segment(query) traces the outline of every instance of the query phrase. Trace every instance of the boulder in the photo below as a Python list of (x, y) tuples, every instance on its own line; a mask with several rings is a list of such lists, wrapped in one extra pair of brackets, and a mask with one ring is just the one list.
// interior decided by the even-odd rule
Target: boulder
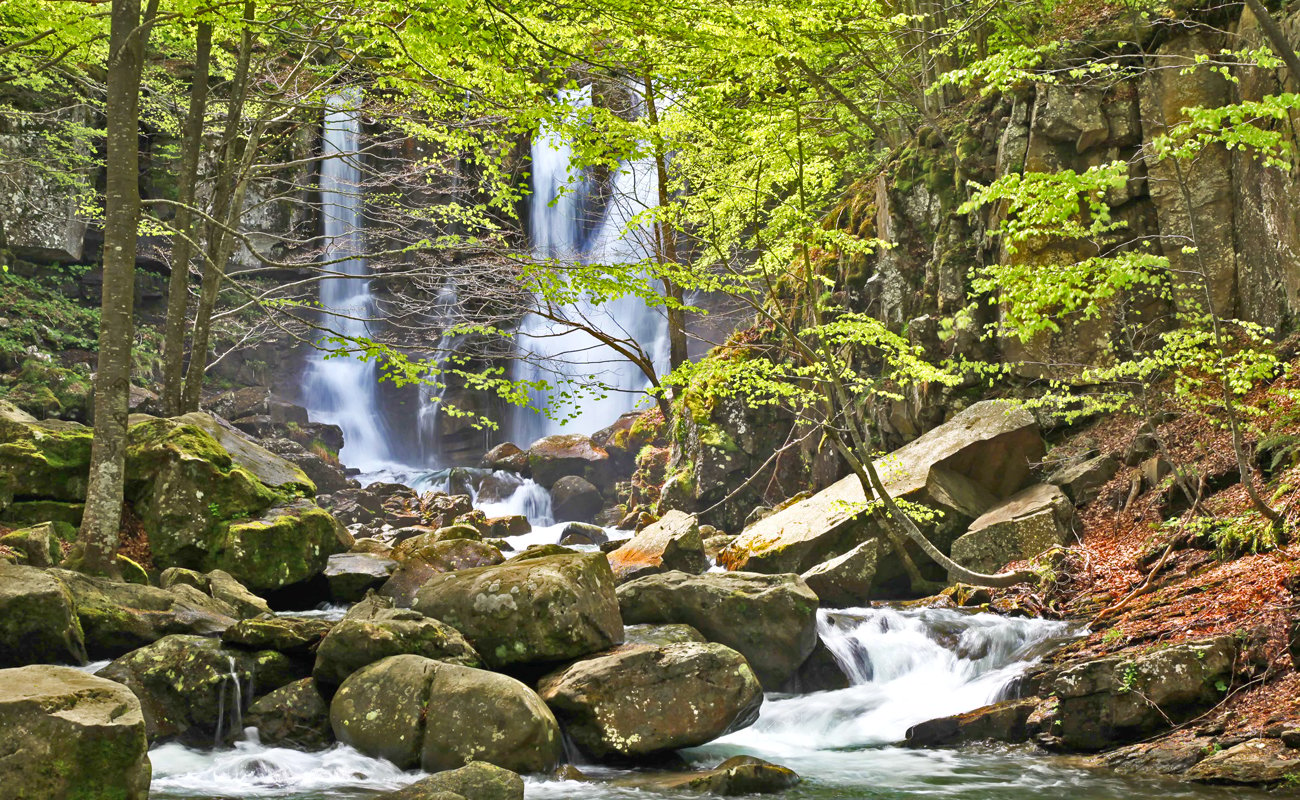
[(324, 571), (330, 555), (345, 551), (352, 545), (352, 538), (339, 522), (326, 511), (307, 500), (296, 501), (269, 509), (261, 518), (227, 524), (211, 543), (205, 566), (227, 571), (255, 591), (270, 591), (306, 581)]
[(271, 609), (265, 600), (254, 594), (245, 586), (224, 570), (216, 569), (208, 572), (203, 576), (206, 580), (205, 590), (213, 599), (234, 609), (236, 618), (247, 618), (270, 613)]
[(339, 685), (352, 673), (372, 663), (393, 655), (412, 654), (431, 659), (469, 666), (479, 666), (480, 660), (474, 649), (455, 628), (413, 610), (394, 608), (390, 599), (372, 595), (351, 609), (329, 632), (319, 644), (312, 673), (317, 682), (328, 690)]
[(558, 479), (551, 488), (553, 512), (556, 519), (589, 522), (598, 514), (605, 503), (598, 488), (584, 478), (574, 475), (568, 475)]
[(1038, 708), (1042, 701), (1036, 697), (998, 703), (961, 714), (927, 721), (913, 726), (907, 731), (905, 744), (910, 747), (930, 747), (963, 744), (979, 741), (994, 741), (1015, 743), (1027, 741), (1032, 733), (1028, 724), (1031, 715)]
[(492, 669), (513, 664), (578, 658), (622, 642), (623, 627), (608, 561), (602, 553), (548, 556), (434, 576), (418, 590), (413, 608), (460, 630)]
[(273, 650), (297, 659), (312, 657), (323, 639), (338, 623), (316, 617), (298, 617), (267, 614), (259, 617), (241, 621), (226, 629), (221, 636), (221, 640), (228, 645), (254, 651)]
[(380, 555), (353, 552), (330, 555), (323, 575), (328, 582), (331, 599), (338, 603), (354, 603), (363, 598), (369, 590), (380, 588), (398, 566), (398, 562)]
[(608, 556), (616, 580), (620, 583), (647, 575), (676, 570), (693, 574), (703, 573), (711, 567), (699, 533), (697, 518), (680, 511), (670, 511), (658, 521), (639, 532)]
[(151, 775), (145, 726), (140, 703), (127, 687), (68, 667), (32, 666), (0, 670), (0, 773), (4, 780), (0, 795), (16, 799), (101, 798), (108, 800), (148, 800)]
[(434, 543), (403, 554), (398, 566), (380, 589), (380, 594), (394, 600), (398, 606), (411, 606), (419, 588), (435, 575), (501, 564), (505, 559), (499, 549), (487, 543), (470, 539), (452, 539)]
[(257, 729), (261, 743), (270, 746), (309, 751), (320, 750), (330, 747), (334, 740), (329, 715), (329, 708), (312, 678), (306, 678), (285, 685), (263, 696), (250, 706), (244, 720), (247, 725)]
[(1068, 667), (1051, 676), (1049, 691), (1059, 698), (1058, 723), (1053, 731), (1068, 748), (1091, 751), (1141, 739), (1203, 712), (1218, 703), (1231, 685), (1240, 647), (1234, 636), (1220, 636), (1171, 646), (1136, 656), (1111, 656)]
[(639, 645), (662, 646), (681, 643), (703, 643), (708, 641), (699, 631), (688, 625), (680, 624), (638, 624), (636, 625), (626, 625), (624, 629), (624, 644), (629, 645)]
[(813, 651), (817, 642), (816, 621), (818, 598), (797, 575), (765, 575), (749, 573), (711, 573), (696, 576), (677, 571), (636, 579), (617, 588), (617, 599), (625, 623), (678, 623), (692, 626), (710, 641), (723, 644), (743, 654), (766, 690), (774, 691), (785, 682)]
[(598, 488), (609, 488), (609, 476), (606, 469), (609, 458), (608, 451), (594, 444), (590, 437), (576, 434), (546, 436), (533, 443), (528, 452), (528, 463), (533, 480), (549, 491), (561, 477), (576, 476), (584, 478)]
[(97, 578), (66, 570), (50, 570), (49, 574), (57, 578), (71, 594), (76, 614), (84, 633), (87, 652), (90, 658), (114, 658), (173, 634), (217, 635), (235, 623), (238, 613), (236, 609), (187, 584), (175, 584), (169, 590)]
[(1300, 753), (1278, 740), (1256, 738), (1213, 753), (1185, 772), (1186, 779), (1204, 783), (1248, 785), (1259, 785), (1290, 784), (1300, 772)]
[(571, 522), (563, 529), (559, 542), (560, 546), (583, 545), (602, 545), (609, 541), (608, 536), (604, 529), (599, 526), (582, 522)]
[(881, 576), (881, 562), (885, 560), (887, 569), (893, 565), (887, 560), (891, 550), (889, 544), (877, 537), (869, 539), (841, 555), (819, 564), (803, 573), (801, 577), (818, 597), (822, 607), (842, 608), (862, 606), (888, 592), (885, 587), (894, 585), (897, 575)]
[(35, 663), (86, 663), (87, 651), (73, 596), (57, 576), (35, 567), (0, 563), (0, 667), (12, 667)]
[(852, 681), (833, 653), (819, 637), (814, 650), (795, 672), (778, 690), (783, 693), (803, 694), (844, 689), (852, 686)]
[[(998, 499), (1014, 494), (1028, 481), (1031, 466), (1042, 458), (1044, 447), (1037, 423), (1027, 410), (1002, 401), (984, 401), (974, 405), (875, 463), (882, 480), (893, 496), (943, 511), (936, 529), (928, 532), (941, 550)], [(718, 558), (729, 569), (771, 573), (807, 571), (822, 562), (841, 554), (880, 533), (878, 511), (866, 510), (867, 501), (857, 476), (850, 475), (811, 497), (781, 509), (748, 526)]]
[(575, 555), (581, 551), (555, 544), (533, 544), (509, 558), (506, 563), (514, 563), (560, 555)]
[(16, 497), (78, 503), (84, 501), (88, 478), (92, 433), (90, 428), (76, 423), (53, 420), (40, 421), (6, 401), (0, 400), (0, 518)]
[(443, 771), (423, 779), (400, 790), (385, 796), (386, 800), (448, 800), (459, 797), (465, 800), (524, 800), (524, 782), (518, 774), (482, 761), (473, 761), (460, 768)]
[(480, 466), (484, 468), (519, 473), (525, 475), (529, 475), (529, 462), (528, 453), (510, 441), (494, 446), (480, 459)]
[(248, 695), (254, 691), (267, 692), (300, 678), (288, 657), (273, 651), (250, 652), (224, 646), (220, 640), (201, 636), (173, 635), (131, 652), (100, 670), (98, 675), (125, 685), (140, 699), (147, 734), (151, 742), (176, 739), (189, 744), (206, 746), (236, 737), (241, 733), (240, 716)]
[(994, 573), (1000, 571), (1008, 562), (1030, 559), (1053, 547), (1064, 545), (1072, 532), (1073, 506), (1059, 487), (1048, 484), (1040, 484), (1021, 491), (995, 506), (973, 522), (968, 530), (952, 544), (951, 555), (954, 561), (978, 572)]
[(58, 522), (45, 522), (33, 526), (13, 531), (0, 537), (0, 545), (9, 547), (22, 554), (24, 563), (33, 567), (46, 568), (56, 565), (62, 557), (61, 546), (63, 542), (75, 539), (76, 531), (70, 524)]
[(563, 758), (561, 735), (553, 714), (530, 688), (508, 676), (411, 655), (397, 655), (374, 663), (352, 674), (339, 689), (331, 704), (331, 723), (337, 739), (370, 756), (388, 759), (404, 770), (419, 767), (427, 771), (454, 769), (472, 761), (484, 761), (522, 774), (551, 771)]
[(713, 769), (696, 772), (664, 775), (638, 776), (617, 780), (618, 785), (659, 793), (703, 794), (721, 796), (740, 796), (781, 792), (800, 783), (800, 777), (790, 769), (750, 756), (734, 756)]
[(731, 731), (748, 726), (756, 719), (763, 697), (761, 685), (743, 656), (724, 645), (689, 642), (657, 646), (643, 645), (627, 646), (576, 662), (541, 679), (537, 690), (573, 741), (594, 758), (642, 758), (685, 747), (699, 746)]
[(1074, 465), (1067, 466), (1048, 477), (1047, 482), (1059, 487), (1076, 506), (1081, 506), (1090, 502), (1097, 497), (1105, 484), (1115, 475), (1119, 468), (1119, 464), (1112, 456), (1102, 454)]

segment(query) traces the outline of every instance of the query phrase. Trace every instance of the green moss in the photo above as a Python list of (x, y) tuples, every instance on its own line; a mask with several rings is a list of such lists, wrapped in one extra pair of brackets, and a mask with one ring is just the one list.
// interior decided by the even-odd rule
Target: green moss
[(706, 423), (698, 425), (697, 432), (698, 440), (702, 445), (727, 452), (738, 452), (740, 448), (730, 434), (718, 424)]
[(54, 522), (73, 527), (80, 525), (84, 510), (84, 503), (47, 500), (33, 500), (13, 502), (0, 515), (0, 521), (11, 527), (34, 525), (45, 522)]

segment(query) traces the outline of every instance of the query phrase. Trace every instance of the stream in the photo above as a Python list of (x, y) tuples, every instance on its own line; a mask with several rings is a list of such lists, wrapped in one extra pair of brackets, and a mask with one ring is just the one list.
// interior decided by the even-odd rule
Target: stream
[[(1265, 794), (1123, 775), (1082, 765), (1078, 759), (1047, 756), (1027, 747), (975, 746), (953, 749), (910, 750), (893, 746), (915, 722), (973, 709), (998, 699), (1015, 679), (1047, 651), (1076, 634), (1070, 624), (937, 609), (903, 609), (884, 607), (819, 612), (819, 634), (853, 681), (850, 688), (802, 695), (769, 694), (755, 725), (681, 754), (695, 767), (708, 768), (736, 754), (753, 755), (789, 767), (802, 776), (804, 782), (779, 796), (794, 800), (880, 800), (917, 797), (995, 800), (1065, 796), (1077, 800), (1148, 797), (1171, 798), (1263, 798)], [(171, 743), (151, 752), (154, 769), (153, 797), (157, 800), (248, 798), (282, 798), (286, 800), (356, 800), (378, 796), (422, 777), (341, 745), (317, 754), (265, 747), (250, 738), (225, 751), (198, 751)], [(579, 768), (596, 782), (528, 779), (528, 800), (648, 800), (695, 796), (618, 786), (634, 772), (579, 763)]]

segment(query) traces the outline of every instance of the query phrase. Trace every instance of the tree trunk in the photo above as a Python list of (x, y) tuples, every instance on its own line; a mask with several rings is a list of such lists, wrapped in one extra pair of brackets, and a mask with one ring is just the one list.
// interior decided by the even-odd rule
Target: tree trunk
[(1285, 32), (1260, 0), (1245, 0), (1245, 4), (1257, 19), (1274, 52), (1286, 65), (1290, 74), (1290, 82), (1293, 87), (1300, 81), (1300, 59), (1297, 55), (1296, 51), (1288, 39)]
[(127, 426), (132, 359), (134, 275), (140, 207), (138, 122), (140, 81), (145, 43), (157, 0), (151, 0), (146, 20), (142, 26), (140, 0), (112, 0), (107, 80), (106, 168), (102, 290), (97, 372), (94, 381), (94, 433), (86, 501), (78, 542), (66, 561), (68, 566), (95, 574), (117, 574), (116, 558), (124, 499)]
[[(667, 310), (670, 346), (670, 370), (674, 370), (686, 362), (688, 357), (687, 337), (685, 327), (685, 312), (679, 307), (685, 302), (682, 288), (664, 270), (662, 278), (665, 294), (679, 306)], [(658, 204), (665, 212), (669, 208), (668, 175), (666, 156), (663, 140), (658, 131), (659, 118), (654, 92), (652, 76), (648, 72), (643, 76), (648, 118), (654, 131), (654, 157), (657, 176)], [(676, 236), (672, 225), (660, 217), (656, 224), (656, 257), (661, 267), (677, 264)]]
[(184, 373), (184, 350), (188, 300), (189, 268), (194, 251), (194, 238), (196, 231), (192, 207), (195, 201), (199, 159), (201, 154), (209, 79), (212, 28), (209, 23), (199, 22), (196, 38), (196, 59), (189, 106), (185, 125), (183, 146), (179, 174), (179, 205), (173, 225), (177, 233), (172, 246), (171, 269), (163, 348), (164, 370), (163, 404), (166, 415), (182, 414), (182, 396)]

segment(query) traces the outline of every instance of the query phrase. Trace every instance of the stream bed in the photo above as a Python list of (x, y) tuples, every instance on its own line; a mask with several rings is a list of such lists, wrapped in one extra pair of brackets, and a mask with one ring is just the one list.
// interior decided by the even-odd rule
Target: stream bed
[[(907, 749), (894, 746), (916, 722), (977, 708), (1002, 697), (1017, 678), (1043, 654), (1079, 633), (1070, 624), (937, 609), (876, 608), (819, 612), (819, 634), (853, 683), (849, 688), (801, 695), (769, 695), (756, 724), (681, 755), (698, 768), (709, 768), (736, 754), (752, 755), (795, 769), (804, 782), (778, 796), (793, 800), (890, 800), (894, 798), (959, 798), (963, 800), (1011, 800), (1051, 797), (1091, 800), (1126, 798), (1263, 798), (1265, 793), (1188, 784), (1168, 779), (1127, 776), (1083, 765), (1082, 760), (1045, 755), (1028, 747), (975, 746), (956, 749)], [(199, 751), (172, 744), (153, 749), (154, 800), (220, 800), (240, 798), (281, 798), (285, 800), (358, 800), (376, 797), (422, 777), (341, 745), (317, 754), (270, 748), (248, 739), (227, 750)], [(581, 763), (577, 765), (593, 782), (528, 780), (528, 800), (650, 800), (697, 796), (619, 785), (646, 775)]]

